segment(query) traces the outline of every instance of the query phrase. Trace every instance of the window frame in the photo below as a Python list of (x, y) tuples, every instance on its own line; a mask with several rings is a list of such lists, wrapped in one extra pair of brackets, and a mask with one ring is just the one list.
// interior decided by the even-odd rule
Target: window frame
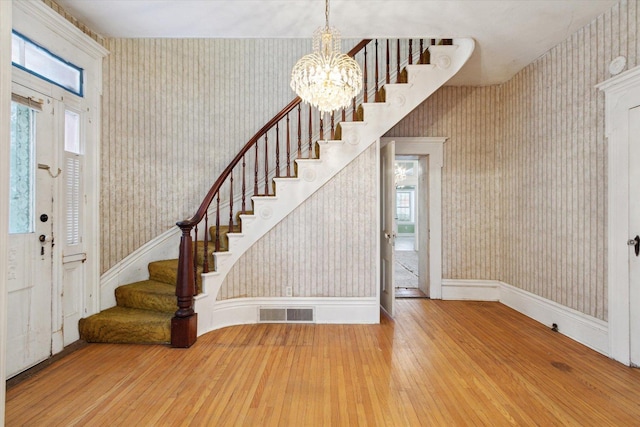
[(41, 50), (59, 62), (79, 72), (79, 91), (75, 90), (47, 77), (12, 60), (12, 64), (13, 66), (54, 85), (59, 87), (77, 96), (84, 97), (84, 68), (79, 67), (47, 49), (16, 30), (12, 30), (12, 38), (14, 34), (25, 42), (30, 44)]

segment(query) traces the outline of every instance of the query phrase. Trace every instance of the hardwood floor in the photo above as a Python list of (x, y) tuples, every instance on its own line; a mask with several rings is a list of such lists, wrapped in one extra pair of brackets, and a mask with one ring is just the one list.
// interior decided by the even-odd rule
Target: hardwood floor
[(254, 325), (225, 328), (202, 336), (193, 348), (186, 350), (156, 346), (92, 344), (82, 348), (7, 391), (6, 425), (51, 425), (114, 426), (128, 425), (287, 426), (373, 426), (530, 425), (623, 426), (640, 425), (640, 370), (625, 367), (497, 303), (440, 301), (412, 299), (396, 301), (398, 314), (394, 321), (384, 318), (380, 325)]

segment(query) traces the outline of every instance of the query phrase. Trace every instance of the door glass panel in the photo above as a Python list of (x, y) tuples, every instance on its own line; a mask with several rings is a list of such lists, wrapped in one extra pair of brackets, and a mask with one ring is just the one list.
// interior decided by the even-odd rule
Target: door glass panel
[(65, 151), (76, 154), (81, 154), (80, 133), (80, 117), (78, 113), (69, 110), (65, 110), (65, 132), (64, 136), (65, 146)]
[(26, 106), (13, 102), (11, 102), (11, 111), (10, 181), (9, 204), (10, 211), (9, 218), (9, 232), (13, 234), (24, 233), (30, 233), (34, 231), (34, 163), (35, 111)]

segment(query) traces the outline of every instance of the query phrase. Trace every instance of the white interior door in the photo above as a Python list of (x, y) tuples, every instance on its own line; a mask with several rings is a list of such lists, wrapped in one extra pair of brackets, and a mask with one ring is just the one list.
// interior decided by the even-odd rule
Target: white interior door
[(395, 291), (394, 278), (394, 250), (396, 233), (395, 216), (396, 197), (395, 186), (394, 166), (395, 160), (395, 142), (391, 141), (381, 149), (381, 245), (381, 270), (380, 301), (383, 308), (393, 318), (394, 312)]
[(429, 229), (429, 190), (430, 192), (428, 177), (429, 173), (427, 156), (422, 156), (419, 158), (418, 177), (418, 222), (419, 260), (418, 264), (419, 274), (418, 278), (419, 288), (426, 296), (430, 296), (430, 286), (429, 273), (430, 256), (429, 252), (430, 244), (429, 240), (430, 236)]
[(629, 148), (630, 152), (629, 161), (629, 178), (630, 186), (629, 190), (630, 198), (629, 202), (630, 209), (629, 216), (630, 220), (629, 229), (631, 233), (630, 239), (629, 264), (630, 293), (629, 298), (630, 320), (630, 361), (633, 366), (640, 366), (640, 105), (629, 110)]
[(51, 100), (42, 95), (14, 86), (14, 100), (11, 107), (11, 160), (10, 181), (10, 226), (8, 254), (8, 293), (7, 378), (12, 376), (51, 356), (52, 322), (52, 296), (53, 190), (54, 181), (51, 174), (56, 172), (47, 167), (53, 163), (54, 150), (52, 126), (53, 121)]

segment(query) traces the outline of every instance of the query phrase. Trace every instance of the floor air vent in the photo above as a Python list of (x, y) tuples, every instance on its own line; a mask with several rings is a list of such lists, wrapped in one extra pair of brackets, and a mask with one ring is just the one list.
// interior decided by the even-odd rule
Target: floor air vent
[(259, 322), (266, 323), (305, 323), (314, 322), (314, 308), (261, 308), (259, 310)]

